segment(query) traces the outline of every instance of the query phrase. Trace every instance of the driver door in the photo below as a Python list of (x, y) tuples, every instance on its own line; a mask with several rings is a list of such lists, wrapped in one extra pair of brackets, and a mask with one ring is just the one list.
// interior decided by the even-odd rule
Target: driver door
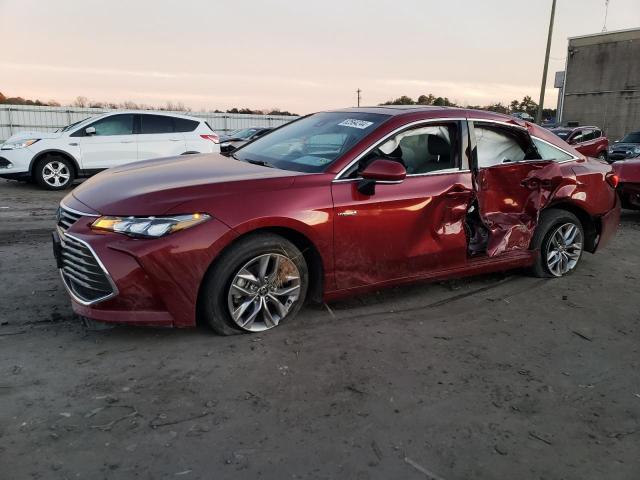
[[(337, 289), (345, 289), (411, 277), (421, 277), (434, 272), (460, 267), (466, 264), (467, 240), (463, 223), (473, 193), (470, 171), (461, 169), (462, 145), (460, 132), (463, 125), (458, 122), (439, 123), (449, 134), (448, 145), (440, 141), (429, 142), (428, 134), (405, 137), (397, 143), (401, 154), (394, 159), (405, 164), (409, 173), (403, 182), (395, 183), (377, 182), (373, 194), (362, 193), (359, 189), (361, 180), (356, 169), (344, 179), (336, 179), (331, 186), (334, 204), (334, 261)], [(440, 147), (438, 152), (429, 150), (429, 145)], [(379, 153), (374, 150), (371, 158), (379, 157)], [(441, 149), (448, 146), (448, 152)]]

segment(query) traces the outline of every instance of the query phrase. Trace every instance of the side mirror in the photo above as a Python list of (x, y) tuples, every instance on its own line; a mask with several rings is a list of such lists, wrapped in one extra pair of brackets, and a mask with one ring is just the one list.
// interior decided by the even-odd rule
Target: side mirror
[(94, 127), (90, 126), (92, 127), (87, 127), (85, 130), (85, 134), (89, 136), (94, 135), (96, 134), (96, 130), (95, 127)]
[(406, 177), (406, 169), (401, 163), (383, 158), (379, 158), (373, 160), (361, 173), (362, 180), (358, 185), (358, 189), (362, 194), (371, 195), (375, 194), (375, 184), (380, 182), (385, 183), (401, 183)]

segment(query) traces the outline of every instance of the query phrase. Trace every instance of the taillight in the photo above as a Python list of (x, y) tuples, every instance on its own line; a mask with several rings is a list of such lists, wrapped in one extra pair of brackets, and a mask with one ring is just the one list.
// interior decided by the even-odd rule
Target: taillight
[(619, 176), (614, 173), (609, 173), (605, 176), (606, 180), (614, 189), (618, 186), (619, 182)]
[(213, 143), (218, 144), (219, 142), (219, 136), (215, 134), (201, 134), (200, 137), (206, 140), (212, 141)]

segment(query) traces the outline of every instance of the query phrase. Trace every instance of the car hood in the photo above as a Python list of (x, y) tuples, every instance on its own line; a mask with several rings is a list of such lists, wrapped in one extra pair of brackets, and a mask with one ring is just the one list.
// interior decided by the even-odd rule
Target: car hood
[(58, 138), (63, 134), (60, 132), (50, 132), (28, 131), (23, 131), (25, 132), (20, 132), (8, 138), (5, 142), (11, 142), (28, 139), (54, 139)]
[(216, 197), (245, 191), (252, 194), (260, 191), (287, 188), (300, 173), (255, 165), (229, 158), (219, 154), (196, 154), (131, 163), (125, 166), (108, 169), (89, 179), (74, 190), (70, 195), (91, 209), (103, 215), (160, 215), (188, 201), (190, 205), (197, 205), (200, 211), (207, 211)]
[(632, 149), (640, 146), (640, 144), (636, 143), (615, 143), (610, 146), (614, 150), (632, 150)]

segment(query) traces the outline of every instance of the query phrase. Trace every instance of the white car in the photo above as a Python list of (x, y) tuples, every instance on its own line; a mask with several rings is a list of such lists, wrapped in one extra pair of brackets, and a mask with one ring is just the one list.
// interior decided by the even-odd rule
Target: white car
[(108, 168), (148, 159), (186, 154), (220, 152), (219, 139), (205, 120), (193, 117), (159, 112), (137, 111), (118, 111), (86, 119), (63, 128), (55, 132), (23, 132), (13, 136), (0, 146), (0, 178), (34, 181), (42, 187), (51, 190), (61, 190), (70, 186), (74, 178), (86, 177)]

